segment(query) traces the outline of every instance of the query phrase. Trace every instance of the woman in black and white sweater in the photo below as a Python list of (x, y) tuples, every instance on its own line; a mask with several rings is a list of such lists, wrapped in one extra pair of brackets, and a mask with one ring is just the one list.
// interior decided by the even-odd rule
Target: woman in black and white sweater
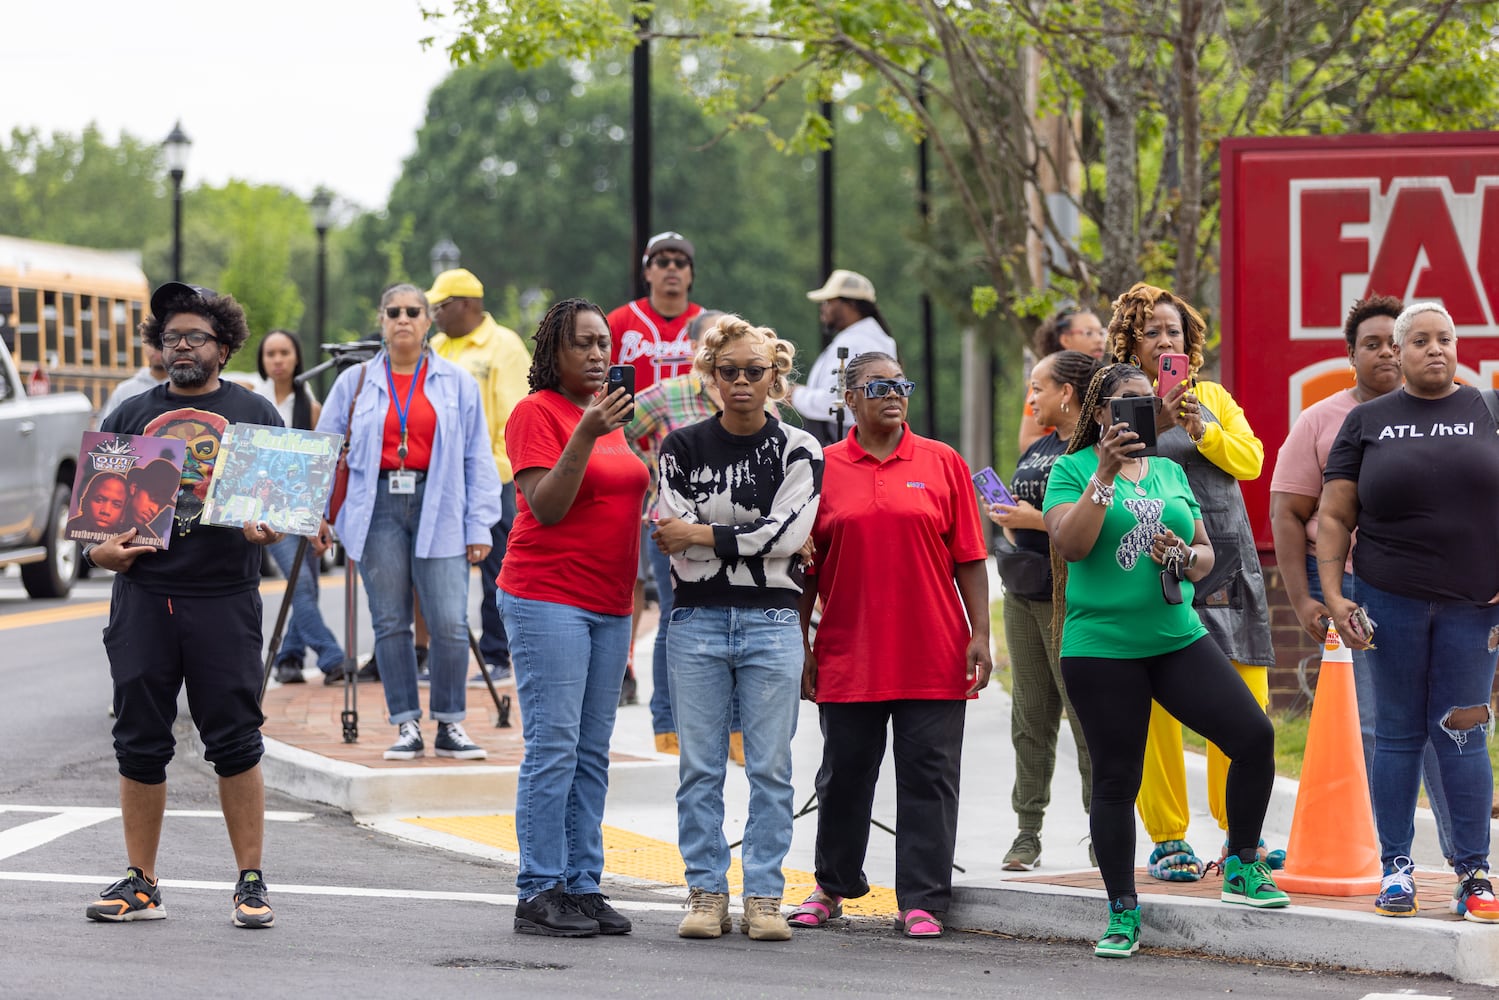
[(823, 462), (820, 446), (808, 432), (782, 424), (766, 411), (767, 400), (786, 396), (795, 346), (737, 317), (725, 315), (704, 336), (695, 363), (697, 371), (714, 381), (724, 401), (720, 414), (670, 433), (660, 448), (661, 517), (652, 537), (671, 560), (675, 602), (668, 626), (667, 655), (680, 747), (678, 803), (679, 846), (686, 866), (690, 910), (678, 930), (684, 938), (718, 937), (730, 928), (727, 875), (731, 856), (723, 831), (723, 794), (732, 701), (737, 691), (742, 719), (750, 799), (742, 852), (744, 911), (742, 928), (753, 940), (787, 940), (792, 932), (780, 910), (785, 881), (780, 867), (792, 840), (793, 800), (790, 747), (798, 712), (801, 657), (798, 605), (805, 577), (800, 555), (816, 517)]

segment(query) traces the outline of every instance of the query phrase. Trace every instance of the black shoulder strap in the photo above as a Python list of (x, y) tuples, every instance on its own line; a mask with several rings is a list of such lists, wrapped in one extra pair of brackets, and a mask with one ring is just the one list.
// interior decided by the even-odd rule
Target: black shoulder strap
[(1499, 426), (1499, 392), (1494, 389), (1481, 389), (1480, 394), (1497, 426)]

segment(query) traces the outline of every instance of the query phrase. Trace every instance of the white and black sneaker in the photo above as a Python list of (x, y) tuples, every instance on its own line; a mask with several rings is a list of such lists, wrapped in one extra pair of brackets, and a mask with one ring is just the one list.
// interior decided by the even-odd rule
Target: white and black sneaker
[(457, 722), (439, 722), (434, 745), (436, 756), (457, 759), (487, 759), (487, 752), (468, 737), (461, 724)]
[(424, 744), (418, 723), (413, 720), (399, 723), (398, 740), (383, 753), (385, 760), (411, 760), (424, 755)]

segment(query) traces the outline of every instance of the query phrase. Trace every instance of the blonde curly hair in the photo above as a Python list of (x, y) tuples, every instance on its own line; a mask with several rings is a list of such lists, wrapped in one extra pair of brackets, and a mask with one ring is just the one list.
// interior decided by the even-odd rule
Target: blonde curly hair
[(723, 314), (703, 333), (694, 362), (694, 370), (707, 379), (714, 378), (719, 357), (737, 341), (746, 340), (761, 350), (763, 357), (769, 361), (774, 373), (768, 396), (774, 400), (783, 399), (789, 392), (789, 381), (794, 375), (793, 359), (796, 352), (795, 344), (778, 337), (772, 328), (754, 326), (735, 314)]
[(1190, 372), (1194, 375), (1202, 368), (1204, 361), (1202, 350), (1205, 339), (1206, 323), (1202, 316), (1188, 303), (1170, 291), (1139, 281), (1114, 301), (1113, 312), (1108, 326), (1109, 350), (1115, 361), (1136, 364), (1137, 344), (1159, 303), (1164, 302), (1176, 308), (1182, 319), (1185, 352), (1189, 357)]

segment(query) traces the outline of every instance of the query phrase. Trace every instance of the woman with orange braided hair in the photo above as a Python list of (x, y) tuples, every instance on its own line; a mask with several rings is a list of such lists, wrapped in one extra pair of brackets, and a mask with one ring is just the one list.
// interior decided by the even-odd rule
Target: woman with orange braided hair
[[(1141, 282), (1116, 299), (1109, 327), (1110, 348), (1116, 359), (1136, 365), (1154, 379), (1162, 354), (1186, 353), (1191, 377), (1166, 395), (1158, 417), (1159, 454), (1180, 464), (1202, 509), (1202, 519), (1217, 555), (1213, 571), (1196, 585), (1193, 604), (1212, 638), (1232, 662), (1263, 710), (1268, 702), (1268, 666), (1274, 662), (1266, 596), (1254, 539), (1238, 483), (1259, 477), (1265, 452), (1240, 407), (1223, 385), (1196, 377), (1202, 367), (1206, 322), (1192, 306), (1170, 291)], [(1148, 862), (1151, 876), (1165, 880), (1197, 880), (1204, 867), (1185, 840), (1189, 819), (1180, 723), (1156, 703), (1152, 711), (1144, 774), (1137, 807), (1155, 846)], [(1224, 789), (1229, 763), (1217, 746), (1208, 746), (1208, 791), (1210, 810), (1222, 829), (1228, 831)], [(1279, 850), (1267, 856), (1272, 867), (1280, 867), (1285, 857)]]

